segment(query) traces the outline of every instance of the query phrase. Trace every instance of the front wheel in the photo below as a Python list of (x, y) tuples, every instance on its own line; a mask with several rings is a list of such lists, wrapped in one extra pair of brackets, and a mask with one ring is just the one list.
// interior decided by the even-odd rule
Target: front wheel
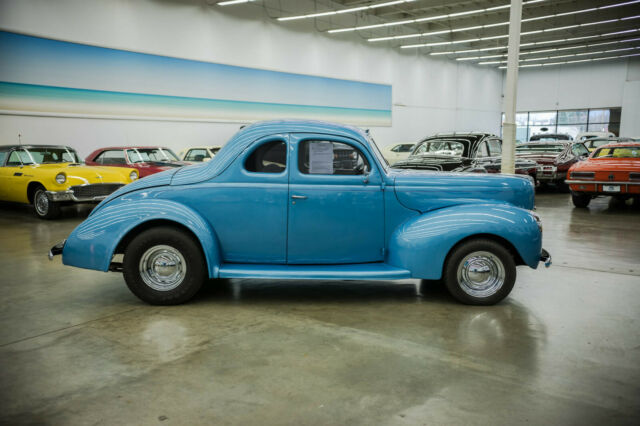
[(190, 299), (197, 293), (206, 277), (206, 264), (199, 244), (192, 236), (178, 229), (169, 227), (157, 227), (145, 231), (136, 236), (126, 248), (123, 263), (123, 275), (129, 289), (140, 299), (150, 304), (157, 305), (171, 305), (183, 303)]
[(42, 186), (36, 190), (33, 200), (34, 211), (37, 217), (43, 219), (54, 219), (60, 216), (60, 205), (57, 203), (50, 200), (46, 193), (44, 188)]
[(512, 255), (504, 246), (492, 240), (484, 239), (476, 239), (462, 243), (452, 251), (447, 260), (443, 276), (444, 282), (451, 295), (460, 302), (471, 305), (492, 305), (499, 302), (509, 295), (515, 283), (516, 275), (516, 266)]
[(591, 196), (589, 194), (573, 192), (572, 191), (571, 195), (574, 206), (580, 208), (586, 208), (589, 204), (591, 200)]

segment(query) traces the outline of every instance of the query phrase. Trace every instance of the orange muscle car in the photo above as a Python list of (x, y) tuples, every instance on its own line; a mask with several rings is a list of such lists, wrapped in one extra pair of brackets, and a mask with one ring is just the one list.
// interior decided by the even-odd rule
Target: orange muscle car
[(570, 168), (568, 178), (565, 182), (570, 186), (573, 204), (577, 207), (587, 207), (591, 199), (600, 195), (613, 196), (625, 200), (631, 197), (635, 197), (634, 203), (640, 201), (640, 143), (634, 142), (621, 142), (604, 145), (597, 148), (587, 160), (575, 164)]

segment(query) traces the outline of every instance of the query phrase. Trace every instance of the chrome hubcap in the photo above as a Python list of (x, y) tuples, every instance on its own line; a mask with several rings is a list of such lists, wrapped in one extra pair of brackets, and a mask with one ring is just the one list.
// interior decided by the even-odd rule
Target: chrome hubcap
[(180, 285), (184, 279), (187, 270), (187, 266), (184, 258), (180, 252), (174, 248), (166, 245), (158, 245), (150, 248), (143, 254), (140, 260), (139, 267), (140, 274), (144, 282), (150, 287), (158, 291), (168, 291), (174, 289)]
[(46, 215), (48, 211), (49, 205), (49, 200), (45, 193), (41, 191), (37, 194), (35, 202), (35, 208), (39, 215)]
[(496, 293), (503, 285), (505, 281), (505, 268), (501, 261), (497, 256), (490, 252), (482, 251), (469, 253), (460, 263), (457, 272), (457, 278), (460, 286), (463, 291), (468, 294), (475, 297), (488, 297)]

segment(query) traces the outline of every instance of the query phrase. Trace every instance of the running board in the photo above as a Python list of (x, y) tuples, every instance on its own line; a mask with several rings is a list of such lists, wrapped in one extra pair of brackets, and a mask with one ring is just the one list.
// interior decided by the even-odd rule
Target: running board
[(276, 279), (316, 279), (339, 280), (391, 280), (411, 278), (411, 271), (395, 267), (380, 262), (378, 263), (327, 265), (303, 265), (259, 264), (222, 264), (219, 269), (219, 278), (253, 278)]

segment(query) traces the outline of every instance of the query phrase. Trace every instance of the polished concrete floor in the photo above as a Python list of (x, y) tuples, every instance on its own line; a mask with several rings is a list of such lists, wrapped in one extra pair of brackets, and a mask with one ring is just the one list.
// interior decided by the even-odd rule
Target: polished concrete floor
[(536, 204), (545, 224), (544, 245), (554, 256), (554, 265), (549, 270), (521, 268), (514, 292), (505, 302), (493, 307), (459, 306), (437, 287), (417, 293), (415, 280), (396, 282), (275, 282), (236, 279), (220, 287), (210, 285), (190, 304), (173, 307), (152, 307), (141, 303), (128, 291), (120, 274), (86, 271), (62, 266), (59, 259), (49, 263), (45, 255), (51, 245), (64, 237), (87, 215), (87, 209), (72, 209), (56, 222), (39, 221), (23, 207), (0, 206), (0, 281), (3, 295), (0, 304), (0, 424), (400, 424), (640, 424), (640, 209), (598, 198), (588, 210), (573, 209), (567, 194), (539, 194)]

